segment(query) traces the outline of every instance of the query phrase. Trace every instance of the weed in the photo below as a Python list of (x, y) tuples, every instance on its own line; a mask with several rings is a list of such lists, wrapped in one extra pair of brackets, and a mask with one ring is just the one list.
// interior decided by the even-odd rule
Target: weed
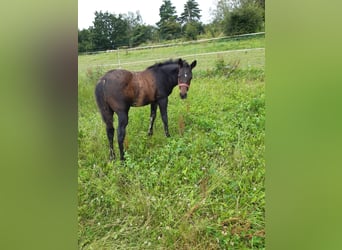
[(103, 68), (102, 68), (98, 66), (93, 68), (91, 67), (87, 68), (86, 72), (86, 76), (88, 79), (88, 81), (93, 83), (98, 81), (98, 80), (104, 73), (104, 72)]

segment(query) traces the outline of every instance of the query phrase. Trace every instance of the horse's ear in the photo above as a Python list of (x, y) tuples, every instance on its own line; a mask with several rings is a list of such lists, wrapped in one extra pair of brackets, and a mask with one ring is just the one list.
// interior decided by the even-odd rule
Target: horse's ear
[(192, 69), (196, 66), (197, 62), (195, 59), (191, 64), (190, 67), (191, 65), (191, 69)]
[(183, 67), (183, 60), (180, 58), (179, 57), (178, 64), (180, 67)]

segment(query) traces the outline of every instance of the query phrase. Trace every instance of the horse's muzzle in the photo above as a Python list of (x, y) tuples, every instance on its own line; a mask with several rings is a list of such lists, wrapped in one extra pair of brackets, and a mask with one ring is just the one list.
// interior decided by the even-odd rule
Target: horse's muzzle
[(179, 84), (180, 91), (180, 95), (181, 99), (185, 99), (187, 96), (187, 92), (189, 88), (189, 85), (185, 83), (179, 83), (178, 86)]
[(180, 98), (182, 99), (186, 99), (187, 97), (187, 93), (186, 92), (184, 93), (180, 93)]

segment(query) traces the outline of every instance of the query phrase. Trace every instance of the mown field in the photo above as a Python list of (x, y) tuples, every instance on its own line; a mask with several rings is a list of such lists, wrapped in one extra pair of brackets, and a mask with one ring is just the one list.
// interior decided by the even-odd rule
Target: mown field
[[(150, 107), (130, 108), (125, 145), (126, 151), (126, 160), (123, 164), (119, 160), (108, 162), (108, 145), (104, 125), (96, 106), (93, 91), (98, 77), (107, 70), (109, 66), (99, 66), (116, 59), (116, 53), (109, 53), (79, 56), (79, 114), (78, 137), (79, 150), (78, 161), (78, 193), (79, 197), (78, 216), (78, 243), (81, 249), (265, 249), (265, 162), (264, 158), (265, 146), (265, 93), (264, 70), (264, 54), (258, 54), (258, 63), (254, 64), (255, 54), (242, 52), (239, 67), (233, 72), (228, 66), (232, 63), (227, 55), (216, 54), (209, 56), (196, 58), (198, 66), (193, 70), (193, 79), (187, 100), (180, 100), (177, 87), (170, 96), (168, 112), (171, 138), (165, 138), (159, 112), (155, 121), (154, 134), (151, 138), (147, 135)], [(206, 43), (206, 52), (222, 51), (222, 47), (236, 49), (236, 43), (244, 44), (243, 48), (264, 46), (264, 37), (228, 41), (218, 49), (216, 43)], [(156, 58), (175, 58), (192, 54), (192, 50), (201, 50), (191, 43), (191, 50), (171, 48), (160, 48)], [(130, 51), (127, 55), (126, 61), (144, 61), (147, 57), (143, 51)], [(137, 70), (139, 64), (128, 65), (124, 68)], [(194, 56), (188, 56), (187, 60), (192, 62)], [(118, 148), (115, 140), (115, 151), (118, 156)], [(238, 52), (232, 60), (239, 60)], [(140, 65), (140, 70), (144, 69), (146, 65)], [(115, 128), (118, 123), (115, 116)]]

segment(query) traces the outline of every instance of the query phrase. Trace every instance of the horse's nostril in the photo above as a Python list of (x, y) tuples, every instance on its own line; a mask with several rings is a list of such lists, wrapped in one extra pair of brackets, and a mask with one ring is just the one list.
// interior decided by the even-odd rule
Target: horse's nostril
[(184, 94), (180, 93), (180, 95), (181, 99), (185, 99), (187, 97), (187, 93)]

